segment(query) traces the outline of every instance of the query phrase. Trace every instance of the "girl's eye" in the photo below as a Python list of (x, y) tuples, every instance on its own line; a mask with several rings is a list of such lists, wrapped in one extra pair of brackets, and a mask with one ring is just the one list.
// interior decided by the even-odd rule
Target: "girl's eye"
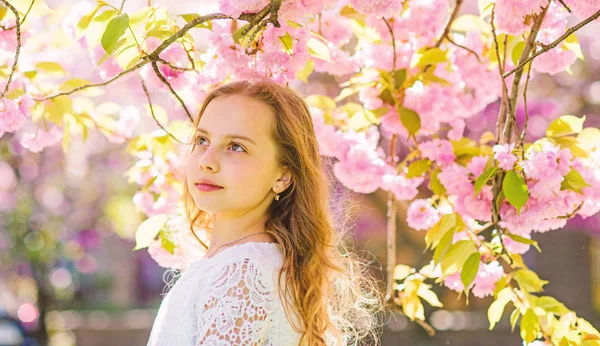
[[(230, 146), (235, 152), (246, 152), (246, 150), (244, 148), (244, 147), (237, 143), (231, 141)], [(194, 142), (197, 145), (202, 145), (205, 144), (201, 142), (204, 140), (206, 140), (206, 138), (201, 136), (197, 136)]]
[(232, 142), (230, 147), (232, 148), (236, 147), (236, 146), (240, 148), (242, 150), (233, 150), (236, 151), (241, 152), (245, 152), (245, 149), (240, 145), (236, 143)]

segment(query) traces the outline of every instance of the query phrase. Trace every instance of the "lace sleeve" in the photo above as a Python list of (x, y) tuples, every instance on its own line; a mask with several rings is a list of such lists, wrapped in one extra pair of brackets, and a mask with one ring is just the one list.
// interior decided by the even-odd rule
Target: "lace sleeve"
[(196, 345), (261, 345), (266, 338), (267, 329), (270, 315), (273, 310), (275, 296), (272, 283), (272, 276), (261, 264), (248, 258), (242, 260), (225, 264), (212, 275), (205, 288), (196, 311), (198, 316), (198, 326), (196, 338)]

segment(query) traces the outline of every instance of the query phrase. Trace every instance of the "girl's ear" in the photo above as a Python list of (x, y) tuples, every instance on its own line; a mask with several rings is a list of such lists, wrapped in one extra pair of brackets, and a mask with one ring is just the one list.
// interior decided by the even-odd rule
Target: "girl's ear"
[(290, 171), (288, 167), (287, 166), (283, 168), (283, 171), (279, 178), (276, 182), (274, 186), (274, 190), (281, 192), (285, 191), (291, 184), (292, 182), (292, 176)]

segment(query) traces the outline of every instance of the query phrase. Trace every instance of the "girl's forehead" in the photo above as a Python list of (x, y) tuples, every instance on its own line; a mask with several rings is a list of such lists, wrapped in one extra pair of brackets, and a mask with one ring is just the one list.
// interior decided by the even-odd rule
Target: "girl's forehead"
[(206, 107), (199, 121), (198, 127), (212, 133), (213, 131), (227, 133), (235, 132), (247, 135), (256, 134), (254, 135), (270, 134), (274, 117), (269, 106), (260, 101), (252, 99), (248, 97), (237, 95), (218, 97), (212, 100)]

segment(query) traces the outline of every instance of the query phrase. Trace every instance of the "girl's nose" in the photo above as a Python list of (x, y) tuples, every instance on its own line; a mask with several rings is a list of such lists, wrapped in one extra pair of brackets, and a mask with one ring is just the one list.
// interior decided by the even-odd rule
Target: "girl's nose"
[(218, 161), (216, 153), (212, 152), (215, 150), (208, 148), (205, 152), (200, 155), (199, 164), (199, 168), (204, 171), (214, 171), (212, 172), (218, 171), (219, 167)]

